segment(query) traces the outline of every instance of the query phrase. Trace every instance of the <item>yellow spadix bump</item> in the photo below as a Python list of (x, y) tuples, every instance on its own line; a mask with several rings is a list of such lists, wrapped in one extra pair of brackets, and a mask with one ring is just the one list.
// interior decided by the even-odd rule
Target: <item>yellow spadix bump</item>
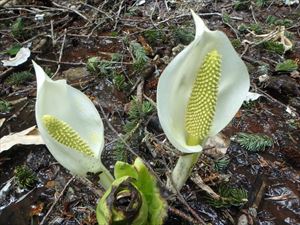
[(185, 119), (185, 124), (187, 136), (187, 145), (198, 145), (202, 143), (208, 134), (210, 129), (215, 112), (216, 106), (218, 88), (221, 71), (220, 72), (221, 64), (221, 57), (217, 50), (213, 50), (206, 55), (203, 63), (200, 68), (195, 80), (190, 98), (189, 99)]
[(74, 149), (89, 156), (95, 157), (93, 152), (88, 145), (80, 136), (70, 125), (63, 121), (51, 115), (44, 115), (42, 119), (43, 122), (50, 136), (54, 139), (61, 144), (66, 146), (72, 149)]

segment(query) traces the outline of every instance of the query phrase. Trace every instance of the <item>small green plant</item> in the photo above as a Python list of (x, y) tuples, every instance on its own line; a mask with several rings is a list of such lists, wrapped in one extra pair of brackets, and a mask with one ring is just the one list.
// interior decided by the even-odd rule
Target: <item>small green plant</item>
[(141, 45), (135, 41), (131, 41), (133, 42), (130, 42), (130, 49), (132, 53), (133, 59), (133, 65), (135, 69), (135, 70), (140, 71), (142, 70), (148, 61), (149, 59), (146, 54), (146, 52), (142, 45)]
[(194, 31), (190, 28), (184, 27), (186, 28), (181, 28), (176, 27), (173, 31), (174, 36), (177, 43), (180, 43), (184, 45), (188, 45), (189, 43), (193, 41), (194, 37)]
[(115, 70), (111, 62), (112, 61), (105, 60), (101, 60), (97, 57), (91, 57), (90, 59), (89, 57), (87, 64), (87, 68), (89, 71), (93, 73), (98, 73), (96, 74), (104, 76), (108, 77), (112, 76), (115, 72)]
[(269, 136), (261, 134), (254, 134), (242, 133), (238, 133), (234, 139), (234, 140), (247, 150), (251, 152), (253, 152), (264, 151), (267, 147), (271, 147), (273, 144), (273, 140)]
[(0, 98), (0, 113), (8, 113), (11, 109), (10, 103), (8, 101), (2, 100)]
[(242, 188), (233, 188), (227, 185), (221, 185), (218, 189), (218, 193), (220, 197), (221, 198), (217, 199), (209, 198), (208, 203), (213, 206), (217, 208), (225, 208), (233, 206), (241, 206), (245, 204), (248, 200), (248, 195), (246, 190)]
[(228, 165), (230, 161), (230, 160), (229, 156), (226, 155), (222, 157), (217, 160), (214, 165), (214, 169), (217, 171), (221, 171), (225, 169)]
[(241, 41), (237, 39), (233, 39), (232, 38), (231, 43), (235, 49), (238, 49), (242, 47)]
[(15, 38), (19, 38), (23, 36), (24, 34), (24, 23), (21, 17), (19, 17), (13, 24), (11, 28), (11, 31), (13, 35)]
[[(152, 104), (148, 101), (144, 101), (140, 103), (135, 96), (133, 98), (130, 103), (130, 108), (128, 112), (128, 118), (123, 128), (124, 133), (123, 137), (126, 141), (132, 138), (133, 136), (138, 130), (143, 121), (149, 115), (153, 112), (153, 108)], [(114, 154), (114, 158), (118, 160), (127, 161), (127, 151), (122, 141), (120, 141), (122, 140), (118, 141), (115, 147)], [(133, 137), (136, 138), (137, 136)]]
[(260, 44), (263, 48), (269, 51), (274, 52), (281, 55), (284, 54), (285, 50), (283, 44), (269, 40), (270, 41), (265, 41)]
[(288, 59), (281, 63), (278, 63), (276, 66), (275, 71), (280, 72), (291, 72), (298, 69), (298, 65), (294, 60)]
[(127, 133), (132, 131), (140, 121), (150, 114), (153, 110), (153, 107), (149, 101), (143, 101), (143, 103), (141, 103), (136, 99), (138, 98), (134, 97), (131, 102), (131, 107), (128, 113), (128, 120), (124, 127), (124, 131)]
[(37, 180), (37, 178), (35, 174), (29, 167), (25, 165), (20, 165), (22, 166), (17, 166), (14, 172), (15, 173), (16, 181), (19, 187), (24, 188), (32, 188), (35, 184)]
[(31, 72), (27, 71), (22, 71), (24, 72), (20, 72), (14, 73), (11, 75), (6, 79), (6, 83), (10, 84), (11, 85), (19, 85), (23, 84), (28, 81), (32, 80), (34, 76)]
[(222, 14), (222, 19), (225, 24), (230, 24), (231, 23), (231, 19), (229, 14), (225, 13)]

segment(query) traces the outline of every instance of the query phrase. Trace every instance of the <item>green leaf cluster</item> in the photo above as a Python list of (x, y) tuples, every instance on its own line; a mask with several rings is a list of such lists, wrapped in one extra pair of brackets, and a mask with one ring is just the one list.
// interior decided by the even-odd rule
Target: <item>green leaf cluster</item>
[(247, 150), (251, 152), (253, 152), (264, 151), (267, 147), (271, 147), (273, 144), (273, 140), (269, 136), (261, 134), (256, 134), (242, 133), (238, 133), (235, 138), (234, 140)]
[(218, 193), (220, 197), (220, 198), (217, 199), (209, 198), (208, 203), (213, 206), (217, 208), (227, 208), (233, 206), (241, 206), (245, 204), (248, 200), (248, 195), (246, 190), (241, 188), (233, 188), (229, 186), (225, 185), (221, 185), (218, 189)]
[(298, 64), (294, 60), (288, 59), (281, 63), (278, 63), (276, 66), (275, 71), (280, 72), (291, 72), (298, 69)]
[(148, 101), (144, 101), (141, 103), (138, 101), (136, 97), (133, 97), (130, 103), (131, 104), (130, 109), (128, 113), (128, 120), (124, 127), (124, 130), (126, 133), (131, 132), (140, 121), (153, 112), (153, 108), (152, 104)]
[(123, 162), (118, 161), (115, 165), (114, 173), (115, 177), (115, 180), (112, 185), (103, 196), (97, 206), (96, 214), (99, 225), (115, 225), (120, 224), (143, 225), (162, 225), (167, 213), (167, 204), (161, 195), (158, 187), (157, 186), (156, 178), (151, 174), (140, 158), (137, 158), (133, 165)]

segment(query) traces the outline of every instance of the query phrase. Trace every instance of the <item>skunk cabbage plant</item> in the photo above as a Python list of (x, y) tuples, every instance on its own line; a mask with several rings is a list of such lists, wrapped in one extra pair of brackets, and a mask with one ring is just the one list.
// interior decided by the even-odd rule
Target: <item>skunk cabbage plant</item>
[(244, 63), (237, 54), (226, 35), (219, 31), (212, 31), (207, 28), (201, 18), (193, 12), (192, 13), (196, 29), (194, 40), (170, 62), (163, 72), (159, 80), (157, 92), (157, 106), (159, 119), (162, 127), (168, 139), (180, 152), (184, 153), (179, 159), (172, 173), (173, 186), (179, 191), (190, 174), (193, 166), (196, 162), (203, 147), (207, 139), (215, 135), (219, 132), (228, 124), (238, 111), (246, 96), (250, 85), (248, 72)]
[(98, 112), (92, 102), (83, 93), (67, 84), (65, 80), (59, 80), (55, 81), (51, 80), (40, 66), (33, 62), (37, 80), (37, 97), (35, 111), (36, 121), (41, 135), (48, 149), (58, 162), (73, 173), (77, 175), (84, 176), (89, 172), (96, 173), (100, 172), (100, 182), (105, 189), (109, 187), (113, 181), (113, 177), (101, 162), (101, 155), (104, 145), (104, 130), (102, 121)]
[(106, 192), (101, 199), (98, 204), (96, 212), (97, 218), (99, 225), (117, 225), (121, 224), (140, 225), (162, 225), (166, 214), (167, 206), (166, 202), (162, 197), (157, 186), (155, 177), (150, 173), (140, 158), (137, 158), (133, 165), (118, 161), (115, 165), (114, 174), (116, 178), (111, 187)]

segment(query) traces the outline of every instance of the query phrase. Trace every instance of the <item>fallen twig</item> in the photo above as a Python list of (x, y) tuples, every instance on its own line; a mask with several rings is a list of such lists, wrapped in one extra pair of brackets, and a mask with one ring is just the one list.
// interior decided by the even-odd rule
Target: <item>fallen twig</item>
[(66, 184), (59, 195), (53, 203), (46, 214), (43, 218), (39, 225), (43, 225), (45, 222), (47, 218), (50, 214), (52, 211), (54, 207), (63, 195), (65, 191), (69, 185), (75, 178), (75, 176), (72, 176)]
[(168, 210), (174, 214), (175, 214), (180, 217), (191, 223), (197, 225), (195, 224), (200, 224), (200, 223), (191, 217), (180, 210), (177, 209), (170, 206), (169, 205)]
[[(64, 31), (64, 34), (62, 44), (60, 51), (60, 53), (58, 62), (62, 62), (61, 61), (63, 53), (64, 46), (66, 38), (67, 30), (66, 28)], [(53, 78), (56, 76), (60, 69), (61, 65), (62, 64), (58, 64), (57, 69), (52, 77)]]

